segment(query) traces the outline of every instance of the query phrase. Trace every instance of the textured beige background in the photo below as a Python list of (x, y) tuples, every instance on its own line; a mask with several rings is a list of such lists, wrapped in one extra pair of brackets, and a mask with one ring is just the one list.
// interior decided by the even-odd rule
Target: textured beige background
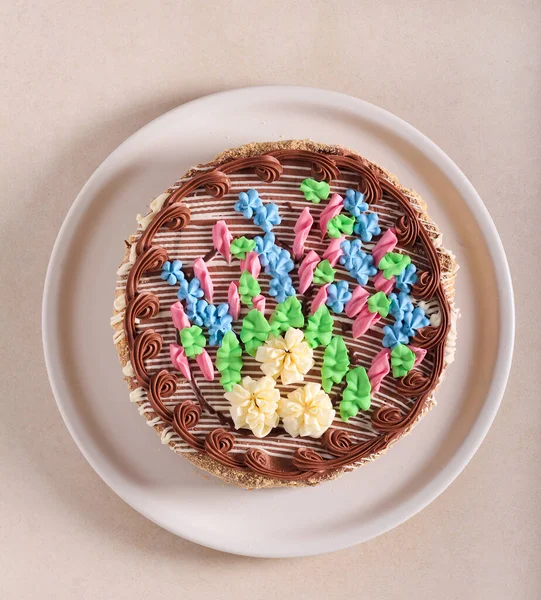
[[(540, 333), (536, 315), (540, 298), (539, 235), (541, 172), (541, 2), (513, 0), (396, 1), (256, 1), (200, 2), (96, 0), (1, 0), (0, 5), (0, 151), (2, 276), (0, 290), (2, 307), (0, 457), (0, 599), (55, 598), (142, 598), (151, 597), (216, 598), (275, 598), (320, 598), (341, 597), (445, 599), (541, 598), (541, 406), (539, 390)], [(264, 83), (307, 84), (346, 92), (385, 107), (424, 131), (460, 165), (484, 199), (500, 231), (511, 264), (517, 303), (517, 348), (506, 399), (484, 444), (461, 476), (436, 502), (401, 527), (367, 544), (331, 555), (290, 561), (243, 559), (198, 547), (161, 530), (128, 507), (105, 486), (81, 456), (61, 420), (48, 385), (41, 352), (40, 307), (44, 272), (56, 233), (75, 195), (100, 162), (126, 137), (162, 112), (203, 94), (229, 88)]]

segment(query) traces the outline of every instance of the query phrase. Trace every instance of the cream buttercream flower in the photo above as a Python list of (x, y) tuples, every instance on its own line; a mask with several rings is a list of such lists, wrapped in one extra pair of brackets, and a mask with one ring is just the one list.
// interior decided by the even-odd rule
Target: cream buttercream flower
[(265, 343), (257, 349), (256, 360), (262, 363), (261, 370), (267, 375), (276, 378), (281, 377), (282, 384), (287, 385), (304, 381), (304, 376), (314, 365), (312, 349), (304, 339), (304, 334), (300, 329), (291, 328), (286, 332), (285, 337), (271, 335)]
[(236, 428), (249, 428), (257, 438), (266, 437), (272, 428), (278, 426), (279, 418), (277, 411), (280, 393), (275, 387), (275, 379), (265, 376), (256, 381), (248, 376), (242, 379), (242, 384), (235, 384), (231, 392), (224, 393), (225, 398), (231, 403), (230, 413)]
[(278, 412), (283, 421), (284, 428), (292, 437), (303, 436), (309, 436), (318, 439), (331, 425), (335, 415), (330, 398), (321, 388), (319, 383), (309, 383), (304, 386), (296, 389), (288, 394), (287, 398), (280, 398)]

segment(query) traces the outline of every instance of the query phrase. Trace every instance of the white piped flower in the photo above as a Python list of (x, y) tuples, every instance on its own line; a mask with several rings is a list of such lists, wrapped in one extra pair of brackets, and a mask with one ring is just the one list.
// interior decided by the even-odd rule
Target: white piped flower
[(318, 438), (329, 428), (333, 421), (335, 414), (330, 398), (321, 388), (319, 383), (309, 383), (289, 393), (287, 397), (280, 399), (278, 412), (283, 421), (284, 428), (292, 437), (307, 436)]
[(236, 428), (249, 428), (257, 438), (264, 438), (272, 429), (278, 425), (279, 417), (277, 411), (281, 393), (275, 387), (275, 381), (270, 377), (263, 377), (259, 380), (255, 380), (248, 376), (243, 378), (242, 384), (236, 384), (231, 391), (224, 394), (225, 398), (231, 403), (230, 413)]
[(304, 335), (301, 330), (293, 328), (286, 332), (285, 337), (279, 336), (270, 336), (266, 343), (257, 349), (256, 360), (262, 363), (260, 368), (266, 375), (276, 378), (281, 377), (282, 384), (287, 385), (304, 381), (304, 375), (314, 366), (313, 351), (304, 339)]

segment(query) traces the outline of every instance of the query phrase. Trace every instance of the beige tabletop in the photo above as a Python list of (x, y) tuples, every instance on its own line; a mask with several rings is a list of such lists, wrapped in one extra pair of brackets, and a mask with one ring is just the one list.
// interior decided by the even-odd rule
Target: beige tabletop
[[(0, 287), (2, 314), (2, 417), (0, 421), (0, 598), (4, 599), (245, 598), (533, 599), (541, 597), (541, 430), (539, 298), (541, 294), (538, 233), (541, 216), (541, 3), (536, 0), (486, 0), (361, 2), (347, 0), (188, 2), (136, 0), (55, 0), (8, 2), (0, 2), (0, 145), (2, 278)], [(101, 161), (124, 139), (154, 117), (192, 98), (228, 88), (271, 83), (303, 84), (341, 91), (380, 105), (413, 124), (443, 148), (464, 171), (483, 198), (499, 230), (509, 259), (515, 287), (517, 322), (516, 351), (507, 393), (490, 433), (467, 468), (443, 495), (410, 521), (371, 542), (330, 555), (294, 560), (247, 559), (208, 550), (171, 535), (132, 510), (101, 481), (79, 452), (62, 422), (49, 387), (41, 349), (40, 306), (45, 269), (58, 229), (76, 194)]]

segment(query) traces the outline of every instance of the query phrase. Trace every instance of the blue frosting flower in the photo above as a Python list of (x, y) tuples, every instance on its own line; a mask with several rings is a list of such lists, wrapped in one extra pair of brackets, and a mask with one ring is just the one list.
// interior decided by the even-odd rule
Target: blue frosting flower
[(390, 314), (393, 315), (396, 321), (402, 321), (405, 315), (413, 311), (413, 305), (411, 299), (409, 295), (403, 292), (398, 294), (392, 293), (388, 296), (391, 301), (390, 308)]
[(361, 262), (361, 257), (358, 255), (365, 255), (362, 251), (362, 242), (359, 238), (352, 241), (348, 240), (343, 241), (340, 246), (344, 253), (339, 259), (340, 263), (350, 272), (357, 269)]
[(238, 212), (242, 213), (245, 218), (251, 219), (256, 209), (262, 206), (262, 202), (256, 189), (250, 189), (246, 192), (240, 192), (238, 196), (238, 201), (234, 206), (234, 210)]
[(256, 243), (255, 250), (258, 252), (260, 261), (262, 266), (265, 267), (269, 264), (270, 255), (276, 252), (278, 247), (275, 244), (275, 236), (272, 232), (268, 232), (262, 237), (257, 235), (254, 239)]
[(358, 263), (355, 267), (355, 269), (351, 271), (351, 275), (355, 277), (360, 285), (367, 285), (368, 277), (376, 275), (377, 269), (374, 265), (374, 260), (372, 255), (367, 254), (364, 252), (360, 252), (357, 257)]
[(205, 327), (209, 328), (222, 318), (228, 313), (229, 309), (228, 303), (223, 303), (217, 306), (213, 304), (208, 304), (205, 310), (204, 317), (204, 323)]
[(209, 345), (213, 346), (217, 346), (221, 345), (224, 336), (226, 332), (231, 330), (231, 328), (233, 317), (230, 315), (226, 315), (225, 317), (214, 325), (209, 328)]
[(182, 262), (179, 260), (174, 260), (173, 262), (167, 261), (163, 264), (161, 275), (161, 278), (166, 281), (170, 285), (174, 285), (181, 282), (184, 278), (184, 274), (182, 271)]
[(377, 270), (374, 266), (373, 257), (362, 251), (362, 242), (359, 238), (352, 241), (346, 240), (340, 244), (344, 253), (340, 258), (340, 263), (346, 267), (352, 277), (355, 277), (360, 285), (367, 285), (368, 277), (376, 274)]
[(402, 321), (396, 321), (393, 326), (385, 326), (383, 329), (384, 336), (382, 342), (384, 347), (393, 348), (399, 344), (408, 344), (409, 340), (408, 336), (404, 334), (403, 329), (403, 325)]
[(405, 314), (402, 327), (402, 331), (405, 336), (412, 337), (415, 335), (416, 330), (429, 325), (430, 323), (429, 319), (425, 315), (424, 309), (417, 307), (411, 312)]
[(269, 295), (275, 298), (278, 303), (284, 302), (287, 297), (295, 295), (295, 290), (292, 284), (292, 280), (290, 276), (286, 274), (287, 275), (276, 275), (271, 279), (270, 284)]
[(410, 263), (405, 269), (402, 273), (396, 276), (396, 287), (401, 291), (409, 294), (412, 285), (416, 283), (417, 279), (416, 268), (414, 264)]
[(213, 304), (207, 304), (204, 311), (203, 316), (203, 322), (205, 327), (210, 328), (215, 322), (217, 317), (217, 313), (218, 307)]
[(187, 305), (197, 302), (197, 300), (203, 297), (204, 293), (200, 286), (199, 278), (195, 277), (189, 282), (185, 279), (181, 280), (180, 288), (178, 292), (178, 299), (186, 301)]
[(207, 301), (203, 299), (196, 301), (188, 302), (187, 307), (186, 315), (189, 321), (194, 325), (201, 327), (204, 325), (205, 315), (206, 317), (206, 311), (209, 305)]
[(326, 303), (334, 312), (338, 314), (343, 312), (344, 306), (351, 298), (352, 294), (349, 290), (349, 284), (345, 281), (338, 281), (340, 282), (330, 284), (327, 289), (327, 299)]
[(270, 203), (259, 206), (255, 211), (254, 224), (262, 229), (267, 233), (271, 231), (274, 225), (280, 225), (281, 219), (278, 213), (278, 206), (274, 203)]
[(274, 277), (287, 275), (294, 267), (294, 263), (289, 252), (290, 251), (275, 246), (275, 251), (268, 256), (268, 263), (265, 269), (266, 273), (271, 275)]
[(377, 236), (382, 232), (378, 224), (378, 214), (368, 212), (360, 214), (357, 218), (357, 222), (354, 228), (354, 232), (361, 237), (362, 240), (366, 242), (370, 242), (373, 236)]
[(344, 206), (347, 211), (354, 217), (358, 217), (364, 212), (368, 210), (368, 204), (364, 200), (365, 196), (360, 192), (349, 188), (346, 192), (346, 197), (344, 201)]
[(206, 311), (205, 326), (208, 327), (209, 333), (209, 344), (215, 346), (220, 345), (224, 336), (227, 331), (231, 330), (233, 317), (229, 312), (229, 306), (227, 303), (223, 303), (217, 306), (213, 305), (209, 305)]

